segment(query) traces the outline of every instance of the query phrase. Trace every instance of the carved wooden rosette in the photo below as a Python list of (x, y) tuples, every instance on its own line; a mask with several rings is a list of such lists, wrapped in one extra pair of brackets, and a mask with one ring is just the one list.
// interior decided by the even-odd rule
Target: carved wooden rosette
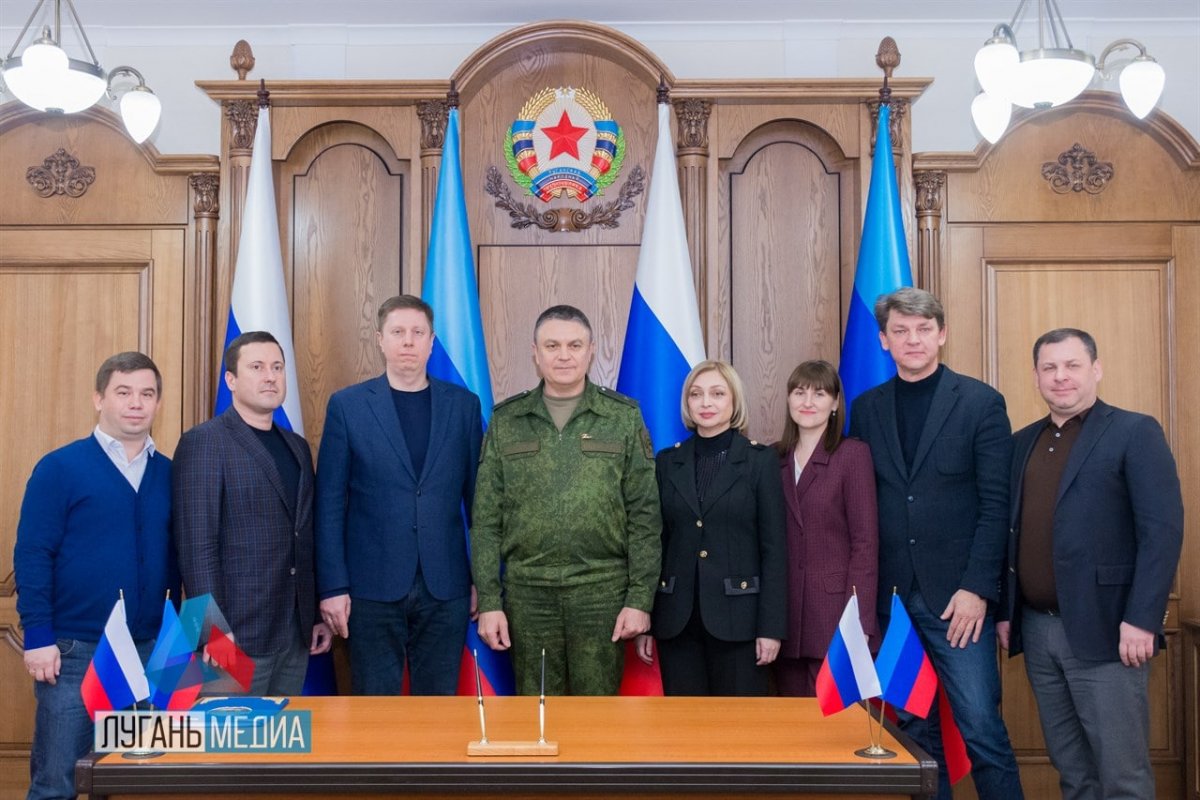
[(945, 184), (947, 175), (943, 170), (917, 170), (913, 174), (916, 192), (917, 240), (916, 244), (918, 273), (916, 277), (918, 284), (940, 298), (940, 270), (942, 239), (941, 234)]
[(1042, 165), (1041, 174), (1054, 192), (1060, 194), (1084, 192), (1095, 195), (1105, 190), (1115, 174), (1112, 162), (1100, 162), (1095, 154), (1076, 142), (1070, 149), (1061, 153), (1056, 161), (1046, 162)]
[(421, 238), (422, 248), (422, 264), (425, 262), (428, 250), (428, 237), (432, 227), (432, 220), (435, 202), (440, 163), (444, 142), (450, 104), (446, 99), (419, 100), (416, 104), (417, 115), (421, 126), (420, 140), (421, 188), (423, 197), (429, 199), (421, 204), (422, 216)]
[(72, 198), (81, 197), (96, 178), (96, 169), (89, 166), (81, 166), (78, 159), (60, 147), (56, 152), (44, 159), (41, 165), (31, 166), (26, 170), (26, 181), (39, 197), (48, 198), (58, 195), (66, 195)]
[(707, 174), (709, 155), (708, 122), (711, 115), (712, 101), (698, 97), (673, 101), (678, 124), (678, 170), (684, 219), (693, 276), (702, 320), (705, 316), (705, 302), (706, 294), (704, 282), (705, 244), (707, 240), (707, 218), (704, 211), (707, 207)]

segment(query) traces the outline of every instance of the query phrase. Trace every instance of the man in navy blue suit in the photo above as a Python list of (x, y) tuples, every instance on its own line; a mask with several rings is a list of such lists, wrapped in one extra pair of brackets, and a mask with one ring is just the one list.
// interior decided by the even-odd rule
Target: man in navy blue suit
[(1097, 397), (1102, 371), (1094, 338), (1083, 330), (1064, 328), (1044, 333), (1032, 348), (1036, 383), (1050, 414), (1016, 433), (1011, 472), (1012, 496), (1007, 583), (999, 639), (1012, 656), (1023, 651), (1050, 759), (1060, 774), (1061, 795), (1067, 800), (1155, 797), (1155, 784), (1149, 756), (1149, 660), (1161, 646), (1167, 600), (1182, 548), (1183, 508), (1176, 466), (1160, 425), (1151, 417), (1110, 406)]
[(385, 374), (334, 393), (329, 400), (318, 460), (317, 491), (317, 575), (321, 614), (335, 632), (349, 640), (353, 692), (368, 695), (399, 694), (406, 666), (412, 695), (455, 694), (468, 621), (475, 611), (463, 517), (472, 504), (482, 437), (482, 418), (479, 398), (464, 388), (429, 377), (426, 368), (434, 343), (433, 309), (418, 297), (402, 295), (387, 299), (378, 310), (376, 339), (386, 362)]
[[(879, 297), (874, 308), (882, 346), (895, 360), (898, 376), (858, 396), (852, 407), (850, 433), (869, 443), (876, 472), (880, 538), (878, 610), (882, 624), (890, 615), (891, 592), (897, 591), (920, 635), (947, 696), (970, 756), (975, 787), (981, 800), (1019, 800), (1023, 796), (1016, 762), (999, 708), (1000, 688), (991, 605), (998, 601), (1005, 546), (1009, 488), (1006, 466), (1011, 460), (1011, 431), (1002, 396), (984, 383), (959, 374), (939, 363), (939, 350), (947, 338), (943, 306), (931, 293), (910, 287)], [(939, 762), (939, 800), (950, 799), (937, 706), (925, 720), (902, 714), (901, 727)]]

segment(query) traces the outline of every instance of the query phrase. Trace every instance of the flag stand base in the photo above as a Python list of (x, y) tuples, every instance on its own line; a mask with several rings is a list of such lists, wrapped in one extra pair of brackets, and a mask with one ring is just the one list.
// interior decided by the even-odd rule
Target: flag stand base
[(131, 750), (121, 753), (123, 759), (138, 760), (142, 760), (161, 757), (166, 754), (162, 751), (156, 751), (144, 749)]
[(503, 741), (489, 742), (473, 741), (468, 744), (467, 756), (478, 757), (524, 756), (538, 757), (557, 756), (559, 752), (558, 742), (534, 741)]
[(856, 750), (854, 754), (859, 757), (877, 759), (888, 759), (896, 757), (897, 753), (878, 745), (873, 744), (868, 747)]

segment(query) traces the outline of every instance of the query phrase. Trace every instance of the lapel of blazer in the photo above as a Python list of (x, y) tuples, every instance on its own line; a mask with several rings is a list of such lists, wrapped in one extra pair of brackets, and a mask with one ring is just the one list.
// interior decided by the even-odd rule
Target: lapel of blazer
[(259, 468), (283, 503), (290, 517), (295, 521), (296, 511), (296, 498), (289, 496), (283, 485), (281, 477), (273, 458), (248, 425), (240, 416), (234, 407), (230, 406), (222, 416), (225, 425), (233, 441), (247, 453)]
[(1081, 467), (1097, 444), (1111, 422), (1112, 408), (1098, 399), (1084, 421), (1078, 438), (1072, 448), (1059, 485), (1055, 501), (1056, 505), (1060, 502), (1065, 492), (1077, 475)]
[(934, 440), (944, 425), (958, 399), (959, 394), (958, 375), (946, 367), (936, 387), (913, 461), (913, 466), (910, 474), (915, 475), (920, 469), (932, 446)]
[(798, 525), (803, 525), (803, 519), (801, 513), (799, 501), (800, 494), (795, 482), (794, 471), (794, 453), (788, 453), (787, 455), (780, 457), (780, 476), (782, 485), (784, 489), (785, 502), (789, 513)]
[(368, 405), (375, 416), (388, 442), (391, 446), (400, 462), (414, 480), (418, 478), (412, 465), (407, 446), (391, 395), (386, 373), (370, 383)]
[(445, 440), (450, 414), (450, 402), (448, 385), (434, 378), (429, 377), (430, 389), (431, 416), (428, 449), (425, 457), (422, 476), (430, 474), (437, 456), (441, 451), (441, 447)]
[(822, 442), (818, 444), (801, 474), (800, 480), (796, 487), (796, 495), (802, 498), (820, 473), (827, 470), (831, 455), (826, 451)]
[(892, 459), (898, 474), (907, 478), (908, 471), (899, 438), (896, 404), (895, 382), (900, 379), (893, 377), (878, 388), (877, 393), (872, 399), (872, 411), (876, 418), (875, 423), (882, 432), (888, 452)]
[(1049, 418), (1045, 417), (1037, 424), (1032, 427), (1029, 433), (1015, 442), (1013, 467), (1014, 473), (1011, 478), (1012, 494), (1010, 501), (1010, 528), (1018, 527), (1022, 501), (1024, 474), (1031, 454), (1040, 434)]
[(718, 470), (711, 483), (702, 502), (703, 508), (710, 508), (726, 493), (731, 489), (738, 478), (745, 475), (745, 470), (742, 465), (746, 462), (750, 445), (748, 440), (743, 435), (735, 433), (732, 440), (725, 462)]
[(700, 504), (696, 490), (696, 478), (694, 448), (694, 435), (672, 450), (670, 480), (690, 508), (697, 517), (701, 516)]

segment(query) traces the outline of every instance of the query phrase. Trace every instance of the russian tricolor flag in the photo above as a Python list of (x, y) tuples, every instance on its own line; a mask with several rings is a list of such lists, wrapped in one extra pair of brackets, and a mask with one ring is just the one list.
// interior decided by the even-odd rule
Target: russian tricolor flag
[(124, 600), (122, 596), (117, 601), (106, 623), (103, 633), (81, 685), (81, 695), (88, 714), (94, 721), (97, 711), (125, 709), (148, 697), (150, 693), (144, 669), (128, 628)]
[(630, 313), (616, 390), (638, 400), (656, 452), (689, 436), (680, 416), (680, 401), (683, 383), (692, 367), (706, 359), (677, 176), (677, 167), (670, 125), (670, 106), (666, 102), (658, 104), (658, 136)]
[[(618, 377), (617, 390), (637, 400), (656, 452), (689, 436), (680, 416), (680, 401), (683, 384), (691, 368), (706, 358), (699, 317), (678, 182), (675, 151), (670, 124), (670, 104), (661, 101), (658, 106), (657, 141), (632, 300)], [(662, 695), (662, 684), (657, 662), (647, 666), (635, 656), (632, 642), (627, 647), (624, 673), (620, 691), (622, 695)]]
[(890, 107), (884, 102), (879, 109), (876, 140), (868, 198), (839, 368), (844, 393), (845, 430), (849, 430), (851, 404), (859, 394), (895, 376), (895, 362), (880, 346), (878, 325), (874, 317), (874, 304), (879, 296), (913, 284), (905, 235), (890, 135)]
[[(288, 389), (284, 403), (274, 414), (274, 422), (280, 427), (303, 435), (299, 387), (281, 252), (271, 158), (270, 109), (265, 105), (260, 107), (251, 160), (225, 340), (226, 346), (241, 333), (260, 330), (270, 332), (279, 342), (285, 358), (285, 372)], [(231, 396), (223, 378), (226, 366), (223, 361), (218, 375), (215, 413), (220, 414), (231, 405)]]
[[(429, 242), (422, 296), (435, 312), (435, 339), (427, 368), (429, 375), (472, 391), (479, 397), (482, 410), (481, 424), (485, 430), (492, 411), (493, 399), (479, 301), (479, 293), (467, 216), (460, 158), (459, 111), (451, 107), (448, 115)], [(491, 650), (478, 636), (476, 624), (471, 622), (460, 666), (459, 694), (475, 695), (473, 650), (477, 651), (484, 694), (514, 695), (515, 685), (508, 653)]]
[(861, 624), (857, 596), (852, 595), (841, 617), (816, 680), (816, 695), (823, 715), (828, 716), (862, 700), (878, 696), (881, 691), (880, 683)]
[(875, 663), (882, 689), (882, 700), (921, 718), (927, 717), (938, 689), (938, 681), (931, 662), (924, 650), (918, 635), (904, 606), (897, 595), (893, 593), (890, 622)]

